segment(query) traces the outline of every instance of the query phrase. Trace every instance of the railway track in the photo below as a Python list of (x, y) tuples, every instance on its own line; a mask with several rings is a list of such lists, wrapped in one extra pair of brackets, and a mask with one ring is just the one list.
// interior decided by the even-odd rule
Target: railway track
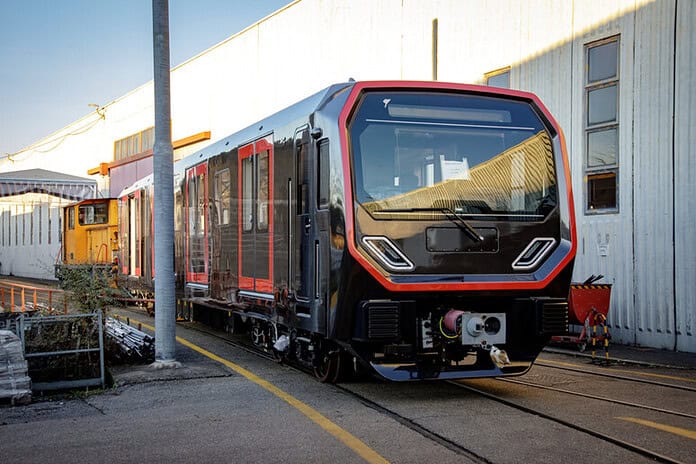
[[(534, 365), (552, 369), (578, 373), (606, 378), (629, 381), (637, 383), (646, 384), (692, 392), (696, 392), (696, 387), (692, 387), (687, 385), (682, 385), (654, 380), (616, 373), (618, 371), (611, 372), (581, 369), (583, 368), (570, 366), (563, 363), (559, 363), (544, 361), (536, 361)], [(630, 373), (636, 375), (650, 376), (657, 378), (673, 378), (675, 377), (657, 374), (647, 373)], [(682, 379), (682, 381), (693, 381), (690, 379)]]
[(648, 458), (657, 462), (672, 464), (684, 464), (683, 462), (657, 452), (615, 437), (609, 436), (603, 432), (585, 427), (536, 409), (483, 390), (457, 381), (446, 381), (449, 383), (458, 387), (479, 395), (496, 402), (526, 413), (533, 415), (572, 429), (585, 434)]
[[(472, 450), (420, 425), (411, 419), (376, 402), (340, 384), (334, 384), (333, 387), (354, 398), (368, 407), (396, 421), (405, 427), (438, 444), (462, 456), (466, 457), (472, 462), (484, 464), (494, 464), (490, 461)], [(187, 329), (215, 338), (229, 345), (266, 360), (278, 363), (278, 359), (272, 354), (252, 344), (232, 339), (228, 335), (196, 325), (186, 325)], [(307, 374), (313, 375), (312, 371), (301, 366), (285, 363), (288, 368)]]
[[(481, 450), (470, 447), (456, 439), (448, 438), (441, 430), (420, 424), (418, 418), (409, 417), (407, 412), (402, 414), (388, 402), (372, 394), (370, 384), (349, 383), (330, 386), (431, 441), (473, 462), (482, 463), (493, 463), (490, 456)], [(682, 461), (615, 436), (611, 436), (601, 430), (586, 426), (548, 412), (534, 404), (526, 405), (519, 401), (458, 381), (450, 381), (439, 383), (462, 389), (496, 403), (589, 436), (593, 438), (656, 462), (675, 464), (681, 464)], [(524, 380), (506, 379), (494, 380), (523, 388), (547, 390), (562, 394), (576, 396), (685, 418), (695, 420), (696, 415), (595, 395), (591, 395)], [(239, 340), (240, 336), (227, 334), (195, 324), (186, 324), (186, 329), (214, 338), (228, 345), (265, 360), (278, 361), (271, 353), (261, 350), (250, 342)], [(466, 403), (458, 404), (459, 401), (468, 401), (453, 395), (449, 407), (468, 407)], [(312, 375), (311, 370), (294, 364), (285, 364), (288, 368)], [(628, 381), (644, 380), (612, 375), (603, 376)], [(647, 381), (643, 383), (661, 386), (676, 387), (669, 384), (664, 385), (660, 382)], [(589, 373), (578, 369), (564, 369), (573, 372)]]
[(638, 403), (609, 398), (604, 396), (588, 394), (531, 382), (509, 378), (499, 378), (498, 381), (510, 383), (557, 392), (579, 397), (606, 402), (657, 412), (693, 419), (696, 419), (696, 415), (651, 406)]

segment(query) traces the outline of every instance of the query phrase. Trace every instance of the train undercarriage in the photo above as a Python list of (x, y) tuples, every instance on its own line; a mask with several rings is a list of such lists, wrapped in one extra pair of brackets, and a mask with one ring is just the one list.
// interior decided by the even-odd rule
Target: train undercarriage
[(356, 314), (355, 329), (351, 337), (345, 340), (332, 339), (282, 322), (268, 315), (250, 308), (223, 311), (219, 309), (197, 304), (187, 306), (187, 318), (222, 328), (232, 335), (242, 335), (257, 349), (272, 355), (276, 361), (294, 364), (312, 373), (319, 381), (333, 383), (347, 381), (370, 373), (392, 381), (465, 378), (521, 375), (528, 370), (552, 333), (560, 333), (567, 330), (568, 312), (567, 302), (563, 299), (549, 298), (521, 298), (507, 302), (510, 309), (503, 311), (478, 312), (440, 307), (419, 310), (413, 302), (383, 301), (362, 302)]

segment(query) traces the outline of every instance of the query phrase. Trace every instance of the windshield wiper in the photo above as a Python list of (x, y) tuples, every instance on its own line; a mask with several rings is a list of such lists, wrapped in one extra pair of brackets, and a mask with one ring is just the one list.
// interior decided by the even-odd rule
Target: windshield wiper
[(385, 212), (383, 213), (396, 212), (394, 213), (403, 212), (439, 212), (443, 214), (451, 221), (474, 240), (477, 242), (482, 242), (486, 239), (482, 236), (459, 215), (448, 207), (418, 207), (416, 208), (407, 208), (387, 209), (383, 209), (378, 212)]

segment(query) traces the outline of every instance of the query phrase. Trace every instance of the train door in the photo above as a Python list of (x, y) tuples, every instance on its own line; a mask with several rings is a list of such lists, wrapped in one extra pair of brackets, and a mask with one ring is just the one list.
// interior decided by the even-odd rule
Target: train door
[(195, 284), (208, 285), (208, 245), (207, 222), (208, 187), (207, 182), (207, 164), (203, 163), (187, 170), (186, 175), (185, 200), (187, 213), (186, 218), (185, 250), (186, 272), (186, 278), (187, 284)]
[(310, 303), (312, 298), (315, 266), (314, 259), (313, 226), (312, 213), (310, 204), (312, 185), (309, 132), (307, 127), (297, 131), (295, 137), (294, 165), (295, 189), (294, 234), (293, 249), (289, 251), (293, 254), (294, 268), (292, 285), (296, 301), (296, 311), (301, 314), (310, 312)]
[(273, 149), (272, 138), (269, 136), (239, 148), (238, 169), (238, 257), (239, 288), (243, 292), (252, 292), (257, 296), (273, 296), (273, 202)]
[(128, 275), (129, 271), (130, 255), (129, 244), (130, 239), (129, 226), (128, 196), (124, 196), (119, 199), (118, 220), (119, 257), (119, 263), (121, 267), (121, 273), (124, 275)]
[(140, 204), (141, 206), (140, 190), (136, 190), (132, 195), (128, 197), (128, 241), (127, 246), (129, 250), (129, 261), (128, 265), (129, 275), (136, 276), (141, 276), (141, 225)]

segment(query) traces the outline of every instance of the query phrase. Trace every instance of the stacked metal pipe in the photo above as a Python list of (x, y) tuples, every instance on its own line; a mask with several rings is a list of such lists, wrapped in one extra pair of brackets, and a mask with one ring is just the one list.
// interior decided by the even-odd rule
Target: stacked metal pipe
[(106, 319), (105, 330), (109, 347), (109, 351), (113, 357), (120, 361), (127, 363), (134, 363), (153, 362), (155, 353), (155, 338), (129, 325), (110, 317)]

